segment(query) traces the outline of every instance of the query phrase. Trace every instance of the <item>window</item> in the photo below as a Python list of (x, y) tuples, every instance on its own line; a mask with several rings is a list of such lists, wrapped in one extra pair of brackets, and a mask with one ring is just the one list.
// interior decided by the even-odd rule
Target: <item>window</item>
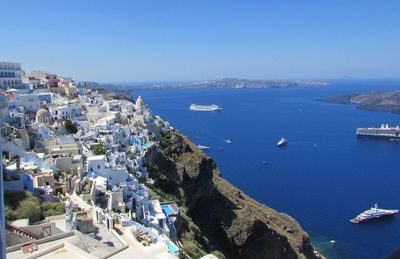
[(97, 169), (100, 169), (100, 165), (96, 166), (99, 168)]

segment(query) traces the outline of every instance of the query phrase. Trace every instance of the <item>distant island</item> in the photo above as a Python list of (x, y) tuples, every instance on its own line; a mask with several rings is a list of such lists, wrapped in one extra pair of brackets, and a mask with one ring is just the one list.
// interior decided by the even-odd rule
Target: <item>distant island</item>
[(396, 90), (394, 91), (386, 92), (382, 92), (374, 93), (376, 92), (366, 93), (352, 94), (340, 96), (329, 97), (321, 100), (326, 102), (348, 104), (355, 104), (358, 109), (380, 111), (386, 111), (391, 112), (400, 113), (400, 90)]
[(134, 90), (150, 90), (173, 89), (194, 89), (217, 88), (279, 88), (300, 87), (323, 86), (327, 85), (327, 82), (318, 80), (252, 80), (244, 79), (226, 78), (215, 80), (207, 80), (194, 82), (176, 83), (166, 83), (141, 85), (135, 84), (136, 85), (128, 84), (101, 84), (99, 85), (105, 88), (112, 88), (119, 91)]

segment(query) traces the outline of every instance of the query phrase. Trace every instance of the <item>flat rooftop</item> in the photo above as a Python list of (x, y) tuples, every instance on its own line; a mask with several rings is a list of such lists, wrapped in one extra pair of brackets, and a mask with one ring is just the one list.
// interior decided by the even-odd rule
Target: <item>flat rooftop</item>
[(45, 254), (43, 255), (38, 255), (37, 259), (38, 258), (42, 258), (45, 259), (50, 258), (64, 259), (79, 258), (83, 258), (92, 259), (97, 258), (89, 254), (75, 246), (67, 242), (63, 243), (61, 243), (47, 249), (41, 252), (40, 254)]
[(91, 156), (87, 158), (88, 161), (93, 160), (100, 160), (104, 159), (105, 155), (98, 155), (94, 156)]
[[(92, 257), (85, 256), (81, 258), (101, 258), (106, 256), (124, 246), (121, 242), (115, 242), (109, 243), (105, 238), (99, 241), (77, 231), (72, 231), (37, 240), (34, 242), (37, 246), (37, 251), (30, 253), (24, 254), (21, 248), (24, 244), (14, 246), (6, 248), (7, 254), (7, 259), (15, 259), (24, 258), (36, 255), (43, 254), (44, 255), (54, 251), (53, 257), (42, 257), (45, 258), (59, 258), (58, 256), (54, 256), (55, 250), (54, 246), (68, 243), (68, 244), (66, 249), (57, 250), (62, 254), (69, 257), (60, 257), (63, 258), (69, 258), (69, 259), (76, 257), (75, 253), (80, 253), (84, 251), (83, 255), (88, 254)], [(61, 247), (55, 247), (58, 249)]]

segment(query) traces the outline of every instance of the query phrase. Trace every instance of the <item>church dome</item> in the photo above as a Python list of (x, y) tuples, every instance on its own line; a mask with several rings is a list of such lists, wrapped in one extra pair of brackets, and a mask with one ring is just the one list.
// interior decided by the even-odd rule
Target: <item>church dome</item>
[(50, 112), (46, 109), (42, 107), (43, 108), (40, 108), (37, 112), (36, 116), (39, 117), (41, 117), (50, 116)]
[(39, 109), (36, 114), (36, 122), (42, 123), (46, 123), (50, 121), (51, 117), (51, 116), (50, 112), (45, 108), (43, 107)]

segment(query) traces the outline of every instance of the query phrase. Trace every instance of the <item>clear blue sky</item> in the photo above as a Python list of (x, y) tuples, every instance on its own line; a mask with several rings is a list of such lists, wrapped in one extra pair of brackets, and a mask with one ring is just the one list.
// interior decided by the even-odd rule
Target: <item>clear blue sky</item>
[(400, 1), (310, 0), (266, 0), (262, 1), (208, 0), (162, 0), (122, 1), (76, 0), (60, 1), (49, 0), (31, 1), (7, 0), (1, 2), (0, 21), (0, 59), (21, 62), (25, 70), (41, 69), (75, 77), (81, 80), (94, 80), (102, 82), (185, 80), (213, 79), (225, 77), (234, 77), (255, 79), (338, 78), (345, 76), (357, 78), (375, 78), (400, 77)]

